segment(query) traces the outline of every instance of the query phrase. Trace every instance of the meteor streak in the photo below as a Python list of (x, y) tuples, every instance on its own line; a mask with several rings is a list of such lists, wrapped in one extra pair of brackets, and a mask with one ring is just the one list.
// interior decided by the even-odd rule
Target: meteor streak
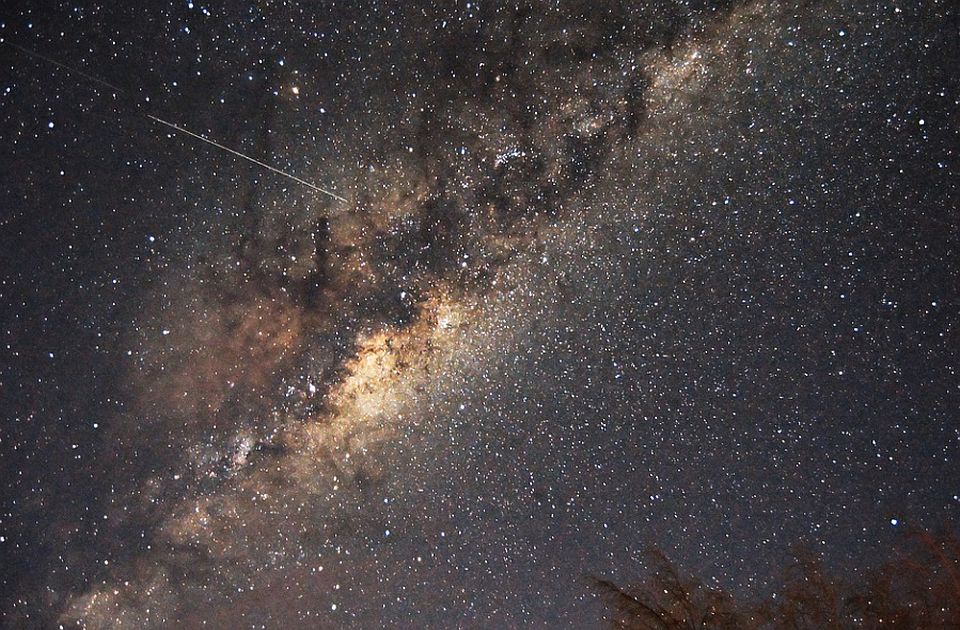
[(45, 61), (54, 65), (62, 69), (76, 74), (96, 83), (104, 86), (121, 93), (126, 93), (126, 90), (119, 87), (97, 77), (86, 73), (78, 69), (66, 65), (53, 59), (9, 41), (5, 40), (1, 42), (31, 57)]
[[(342, 202), (347, 202), (346, 198), (263, 162), (187, 129), (148, 113), (143, 113), (147, 118), (220, 149), (301, 184), (313, 190)], [(74, 73), (96, 83), (123, 94), (129, 94), (128, 91), (106, 81), (31, 50), (8, 41), (2, 39), (0, 42), (12, 47), (31, 57), (45, 61), (68, 72)]]
[(221, 149), (269, 170), (275, 173), (291, 179), (316, 191), (329, 196), (340, 201), (347, 202), (345, 198), (288, 173), (239, 152), (214, 141), (204, 136), (190, 131), (177, 125), (150, 114), (144, 114), (150, 119), (185, 134)]

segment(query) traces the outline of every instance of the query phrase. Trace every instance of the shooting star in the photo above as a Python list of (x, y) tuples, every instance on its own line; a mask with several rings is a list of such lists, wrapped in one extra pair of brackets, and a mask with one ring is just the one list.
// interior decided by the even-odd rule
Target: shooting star
[(126, 90), (119, 87), (97, 77), (86, 73), (78, 69), (66, 65), (53, 59), (9, 41), (3, 40), (1, 42), (31, 57), (44, 61), (69, 72), (76, 74), (96, 83), (109, 88), (114, 91), (121, 93), (126, 93)]
[(347, 199), (295, 176), (221, 144), (204, 136), (190, 131), (182, 127), (153, 115), (149, 114), (144, 114), (150, 119), (182, 133), (209, 144), (262, 167), (275, 173), (293, 180), (316, 191), (343, 202), (347, 202)]
[[(257, 165), (274, 173), (290, 179), (313, 190), (342, 202), (347, 202), (347, 199), (333, 192), (318, 186), (287, 172), (270, 165), (187, 129), (148, 113), (142, 113), (149, 119), (227, 152)], [(101, 79), (24, 47), (5, 40), (0, 40), (3, 43), (29, 56), (49, 63), (68, 72), (76, 74), (100, 85), (122, 94), (129, 94), (128, 91)]]

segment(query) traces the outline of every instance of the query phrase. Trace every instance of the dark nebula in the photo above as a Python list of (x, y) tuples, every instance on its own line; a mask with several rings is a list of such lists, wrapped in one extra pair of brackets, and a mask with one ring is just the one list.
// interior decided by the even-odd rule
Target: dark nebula
[[(958, 121), (960, 38), (956, 5), (949, 2), (802, 1), (346, 3), (17, 4), (0, 15), (0, 62), (0, 477), (0, 625), (7, 627), (597, 627), (604, 609), (582, 578), (591, 573), (628, 581), (643, 569), (644, 549), (656, 545), (685, 569), (736, 593), (766, 589), (792, 545), (803, 544), (853, 573), (876, 563), (903, 528), (957, 523), (960, 516)], [(341, 201), (149, 120), (159, 116), (346, 198)]]

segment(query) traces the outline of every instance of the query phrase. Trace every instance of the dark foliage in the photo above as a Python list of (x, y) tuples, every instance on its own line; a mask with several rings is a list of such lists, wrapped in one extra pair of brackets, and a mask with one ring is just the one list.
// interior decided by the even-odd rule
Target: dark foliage
[(915, 532), (909, 536), (906, 544), (881, 566), (857, 578), (830, 572), (817, 556), (800, 549), (794, 555), (794, 562), (784, 570), (781, 588), (767, 599), (738, 600), (726, 592), (708, 587), (696, 577), (682, 577), (661, 552), (653, 552), (656, 569), (643, 584), (624, 588), (602, 578), (591, 578), (594, 589), (608, 606), (610, 627), (634, 630), (678, 630), (750, 628), (771, 628), (795, 630), (866, 628), (926, 629), (933, 628), (960, 628), (960, 540), (955, 531), (947, 529), (944, 533)]

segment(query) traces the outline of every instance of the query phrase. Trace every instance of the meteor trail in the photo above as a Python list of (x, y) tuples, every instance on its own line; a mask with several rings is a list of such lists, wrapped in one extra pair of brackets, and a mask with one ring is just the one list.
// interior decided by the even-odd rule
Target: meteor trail
[(80, 70), (66, 65), (46, 56), (8, 41), (5, 40), (1, 42), (14, 48), (31, 57), (45, 61), (54, 65), (62, 69), (79, 75), (89, 80), (109, 88), (117, 92), (126, 93), (126, 90)]
[(288, 173), (239, 152), (214, 141), (204, 136), (190, 131), (177, 125), (150, 114), (144, 114), (150, 119), (166, 126), (221, 149), (269, 170), (275, 173), (291, 179), (316, 191), (329, 196), (340, 201), (347, 202), (345, 198)]
[[(231, 154), (253, 163), (270, 171), (297, 182), (313, 190), (342, 202), (347, 202), (346, 198), (263, 162), (187, 129), (148, 113), (143, 112), (146, 117), (177, 131), (214, 146)], [(8, 41), (2, 40), (0, 42), (8, 45), (31, 57), (45, 61), (68, 72), (74, 73), (91, 81), (109, 88), (120, 93), (129, 94), (128, 91), (106, 81), (31, 50)]]

